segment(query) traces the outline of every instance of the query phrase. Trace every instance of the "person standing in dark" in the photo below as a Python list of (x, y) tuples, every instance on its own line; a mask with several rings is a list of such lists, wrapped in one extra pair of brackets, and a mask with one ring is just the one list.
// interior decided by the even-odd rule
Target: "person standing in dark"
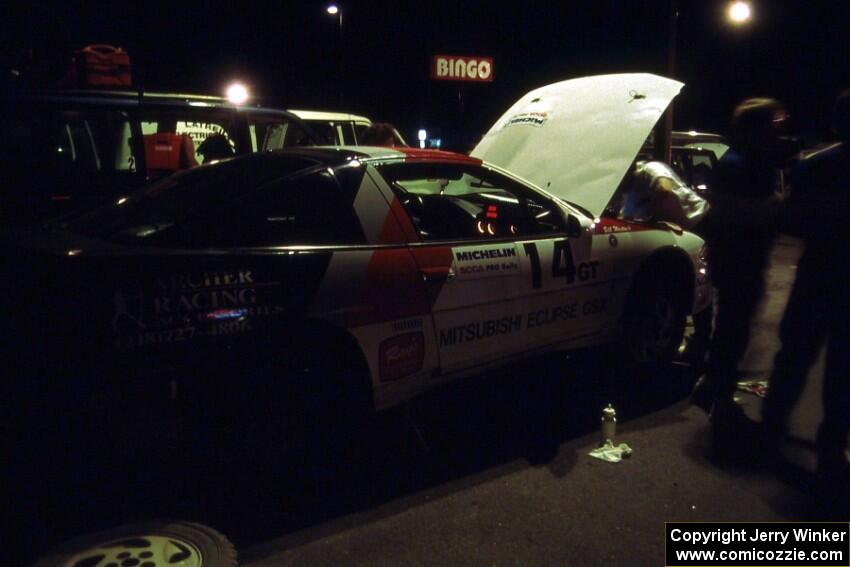
[(839, 142), (802, 160), (792, 173), (790, 198), (779, 206), (779, 228), (805, 240), (805, 250), (798, 264), (795, 280), (780, 327), (781, 347), (775, 358), (768, 394), (762, 408), (763, 425), (769, 446), (776, 448), (785, 431), (789, 415), (800, 396), (808, 373), (824, 343), (827, 347), (823, 387), (824, 416), (817, 434), (818, 461), (817, 469), (820, 504), (842, 502), (839, 491), (843, 490), (845, 507), (850, 483), (850, 466), (845, 455), (850, 427), (850, 265), (847, 258), (847, 245), (850, 240), (850, 88), (840, 95), (835, 106), (833, 123)]
[[(764, 292), (764, 274), (773, 240), (772, 229), (740, 221), (741, 212), (774, 199), (781, 162), (780, 141), (781, 127), (787, 115), (783, 107), (776, 99), (755, 98), (743, 101), (734, 110), (732, 125), (732, 146), (719, 161), (713, 172), (709, 200), (712, 206), (706, 218), (704, 232), (708, 247), (709, 274), (717, 292), (715, 323), (707, 364), (706, 378), (702, 386), (703, 396), (711, 399), (712, 440), (716, 454), (721, 457), (730, 456), (741, 448), (741, 437), (754, 432), (754, 423), (747, 419), (733, 398), (738, 377), (737, 366), (746, 349), (749, 339), (751, 319)], [(705, 396), (706, 389), (712, 396)]]

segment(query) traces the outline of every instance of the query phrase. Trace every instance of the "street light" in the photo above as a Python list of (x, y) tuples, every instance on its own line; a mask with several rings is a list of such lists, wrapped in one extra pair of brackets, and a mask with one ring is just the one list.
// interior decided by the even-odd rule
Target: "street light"
[(342, 38), (343, 22), (343, 15), (342, 10), (337, 4), (331, 4), (326, 7), (326, 11), (328, 15), (337, 17), (340, 37), (340, 39)]
[(227, 87), (226, 93), (226, 97), (232, 104), (240, 105), (246, 102), (249, 96), (247, 87), (244, 84), (236, 82)]
[(339, 51), (338, 90), (339, 102), (342, 103), (343, 97), (343, 87), (344, 59), (343, 36), (343, 13), (341, 8), (335, 4), (331, 4), (326, 7), (326, 11), (329, 15), (338, 17), (339, 43), (338, 47)]
[[(670, 163), (671, 159), (673, 112), (673, 103), (672, 100), (665, 113), (663, 127), (656, 127), (656, 142), (654, 152), (655, 158)], [(667, 75), (670, 79), (675, 77), (678, 23), (678, 0), (669, 0), (668, 25), (668, 50)], [(736, 25), (743, 25), (749, 22), (752, 16), (752, 10), (749, 2), (743, 1), (730, 2), (727, 14), (730, 21)]]
[(741, 1), (737, 1), (730, 4), (728, 11), (728, 17), (731, 22), (737, 25), (740, 25), (748, 22), (752, 15), (751, 5), (747, 2)]

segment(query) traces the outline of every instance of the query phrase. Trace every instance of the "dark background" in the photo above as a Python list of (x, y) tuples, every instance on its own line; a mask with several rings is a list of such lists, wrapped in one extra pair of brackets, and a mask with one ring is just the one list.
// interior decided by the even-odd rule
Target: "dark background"
[[(135, 80), (149, 89), (219, 94), (233, 78), (248, 82), (258, 102), (271, 106), (349, 111), (396, 124), (410, 142), (416, 139), (416, 129), (425, 127), (452, 149), (467, 150), (509, 105), (528, 90), (547, 83), (590, 74), (641, 71), (666, 74), (669, 1), (590, 0), (567, 2), (492, 2), (430, 0), (422, 3), (344, 0), (342, 51), (337, 19), (324, 11), (329, 2), (257, 2), (199, 3), (177, 0), (170, 2), (39, 2), (7, 7), (3, 19), (3, 58), (20, 58), (20, 47), (30, 47), (28, 58), (61, 67), (56, 55), (86, 44), (106, 43), (125, 47), (131, 54)], [(679, 0), (676, 78), (687, 84), (676, 103), (675, 128), (725, 132), (733, 105), (746, 96), (775, 96), (789, 105), (793, 126), (810, 144), (828, 137), (828, 109), (840, 89), (850, 84), (850, 1), (761, 0), (753, 2), (754, 21), (738, 29), (725, 22), (726, 1)], [(461, 84), (429, 81), (430, 55), (439, 54), (493, 56), (495, 81), (490, 84)]]

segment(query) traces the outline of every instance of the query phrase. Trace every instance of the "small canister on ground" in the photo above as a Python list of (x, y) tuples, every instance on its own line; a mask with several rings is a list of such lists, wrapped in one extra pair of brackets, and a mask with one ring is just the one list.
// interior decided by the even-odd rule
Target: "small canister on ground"
[(604, 444), (607, 442), (613, 443), (616, 431), (616, 410), (609, 404), (603, 409), (601, 421), (601, 443)]

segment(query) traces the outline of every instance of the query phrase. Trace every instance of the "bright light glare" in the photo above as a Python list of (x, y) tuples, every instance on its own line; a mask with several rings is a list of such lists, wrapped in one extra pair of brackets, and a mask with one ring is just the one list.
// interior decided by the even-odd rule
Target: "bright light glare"
[(736, 24), (741, 24), (747, 22), (751, 17), (751, 8), (748, 2), (739, 1), (731, 4), (728, 11), (729, 19)]
[(328, 6), (326, 10), (329, 15), (336, 15), (339, 11), (339, 10), (338, 6), (332, 4)]
[(427, 140), (427, 131), (424, 129), (419, 129), (418, 132), (418, 140), (423, 141)]
[(242, 104), (248, 100), (248, 91), (245, 85), (238, 83), (232, 83), (227, 89), (226, 96), (229, 101), (234, 104)]

